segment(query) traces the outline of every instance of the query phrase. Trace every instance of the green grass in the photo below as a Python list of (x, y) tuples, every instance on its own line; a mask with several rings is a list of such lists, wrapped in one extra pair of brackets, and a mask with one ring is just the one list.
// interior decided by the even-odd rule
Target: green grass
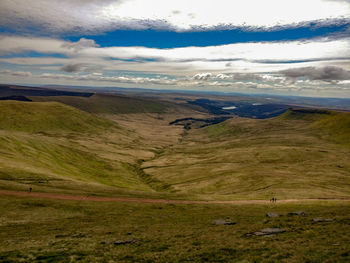
[(0, 101), (0, 129), (7, 130), (20, 131), (32, 133), (44, 132), (42, 133), (62, 132), (94, 133), (107, 129), (117, 128), (117, 125), (110, 121), (106, 120), (64, 104), (56, 102), (30, 102), (8, 101)]
[[(263, 120), (237, 118), (201, 129), (193, 129), (184, 134), (179, 143), (165, 144), (166, 134), (170, 132), (172, 126), (156, 129), (158, 119), (143, 119), (143, 131), (138, 131), (138, 123), (130, 125), (128, 129), (118, 126), (113, 122), (93, 114), (56, 102), (2, 102), (0, 117), (0, 143), (2, 179), (2, 188), (25, 189), (32, 185), (41, 191), (77, 191), (77, 193), (93, 192), (100, 195), (126, 193), (150, 196), (171, 196), (172, 198), (229, 200), (234, 199), (268, 199), (276, 195), (279, 199), (298, 198), (350, 198), (350, 149), (348, 145), (349, 130), (348, 123), (350, 114), (340, 112), (300, 110), (289, 111), (279, 117)], [(28, 180), (16, 180), (27, 174), (29, 178), (37, 174), (41, 183)], [(164, 139), (157, 141), (157, 134)], [(45, 176), (50, 179), (48, 183), (44, 180)], [(128, 118), (128, 123), (134, 119)]]
[[(23, 178), (25, 174), (29, 174), (31, 179), (35, 173), (38, 176), (41, 186), (54, 187), (61, 180), (66, 181), (77, 180), (88, 183), (98, 183), (115, 187), (128, 188), (135, 190), (142, 190), (146, 191), (150, 189), (148, 186), (141, 182), (137, 176), (125, 165), (120, 160), (113, 162), (94, 153), (83, 149), (74, 143), (66, 140), (62, 140), (58, 141), (57, 138), (53, 138), (37, 135), (29, 136), (17, 133), (13, 133), (0, 136), (0, 151), (4, 154), (0, 160), (0, 164), (1, 170), (0, 177), (12, 178), (12, 182), (18, 182), (18, 177)], [(36, 176), (33, 185), (37, 188)]]
[(229, 120), (225, 122), (198, 130), (188, 132), (180, 144), (167, 149), (163, 154), (143, 164), (145, 173), (166, 184), (176, 193), (189, 194), (202, 198), (219, 199), (233, 199), (237, 198), (264, 199), (274, 196), (281, 198), (315, 198), (350, 197), (350, 149), (348, 145), (350, 132), (348, 124), (350, 113), (332, 112), (321, 113), (316, 111), (311, 113), (289, 111), (280, 117), (264, 120), (245, 119), (239, 118)]
[[(0, 262), (7, 262), (160, 262), (350, 262), (350, 238), (348, 234), (350, 230), (350, 210), (349, 205), (341, 202), (329, 202), (296, 204), (244, 205), (170, 205), (123, 203), (102, 203), (46, 200), (31, 198), (12, 198), (0, 197)], [(269, 237), (249, 236), (244, 235), (268, 227), (277, 227), (285, 229), (285, 233)], [(228, 217), (238, 224), (231, 226), (213, 226), (210, 221), (217, 219), (224, 219)], [(116, 240), (136, 239), (135, 243), (123, 245), (113, 245)], [(333, 218), (334, 222), (324, 223), (314, 223), (312, 218)], [(288, 216), (287, 213), (302, 210), (307, 211), (307, 216)], [(281, 217), (273, 218), (266, 218), (266, 212), (277, 212)]]
[(279, 118), (287, 120), (307, 120), (310, 124), (310, 128), (316, 129), (316, 132), (325, 138), (335, 142), (341, 145), (350, 147), (350, 115), (348, 112), (344, 112), (325, 110), (294, 109), (292, 109), (283, 114)]
[(30, 97), (35, 101), (55, 101), (63, 103), (69, 105), (87, 112), (98, 114), (116, 114), (139, 113), (160, 113), (164, 111), (167, 107), (167, 103), (162, 103), (158, 101), (148, 100), (123, 96), (107, 95), (100, 94), (96, 94), (88, 98), (84, 97), (63, 96), (45, 97)]
[[(63, 193), (87, 195), (219, 200), (246, 199), (268, 199), (275, 195), (278, 199), (299, 198), (350, 198), (350, 179), (349, 114), (335, 112), (317, 113), (288, 112), (279, 117), (267, 120), (234, 119), (202, 129), (186, 131), (177, 144), (177, 135), (159, 113), (155, 118), (150, 113), (159, 111), (152, 101), (138, 105), (126, 102), (113, 106), (117, 99), (96, 95), (90, 98), (55, 97), (54, 99), (75, 107), (56, 102), (0, 102), (0, 189), (27, 190), (31, 186), (35, 192)], [(63, 201), (0, 196), (0, 262), (293, 262), (350, 262), (350, 207), (348, 201), (328, 201), (258, 205), (189, 205)], [(278, 227), (286, 229), (285, 233), (269, 237), (245, 236), (266, 227)], [(213, 226), (211, 220), (228, 218), (236, 222), (234, 226)], [(307, 217), (288, 216), (289, 212), (305, 210)], [(331, 223), (314, 223), (312, 218), (333, 218)], [(135, 243), (115, 246), (114, 241), (136, 239)], [(282, 216), (275, 218), (266, 218), (266, 212), (276, 212)], [(125, 113), (148, 113), (135, 119)], [(107, 120), (97, 114), (116, 113)], [(124, 125), (117, 125), (110, 120), (115, 120)]]
[(131, 132), (120, 127), (115, 123), (97, 116), (58, 102), (34, 102), (2, 101), (0, 105), (0, 172), (1, 188), (24, 189), (31, 187), (37, 190), (50, 192), (55, 191), (76, 191), (80, 193), (102, 193), (113, 191), (120, 194), (130, 191), (129, 194), (136, 191), (153, 192), (151, 188), (140, 179), (138, 174), (133, 170), (137, 160), (137, 156), (132, 157), (128, 156), (128, 151), (133, 151), (130, 143), (137, 137)]

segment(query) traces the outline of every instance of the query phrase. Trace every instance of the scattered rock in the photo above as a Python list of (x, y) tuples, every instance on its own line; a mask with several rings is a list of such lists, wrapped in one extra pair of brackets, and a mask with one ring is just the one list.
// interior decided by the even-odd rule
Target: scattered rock
[(266, 215), (266, 217), (278, 217), (279, 215), (275, 213), (271, 212), (268, 212)]
[(220, 219), (216, 220), (213, 220), (212, 223), (214, 225), (233, 225), (237, 223), (230, 221), (232, 220), (227, 220), (227, 219), (225, 220)]
[(251, 236), (251, 235), (260, 236), (269, 236), (282, 233), (287, 231), (283, 230), (285, 229), (277, 228), (266, 228), (264, 229), (263, 229), (259, 231), (251, 233), (246, 234), (246, 235)]
[(113, 242), (114, 245), (120, 245), (129, 244), (137, 242), (138, 241), (134, 239), (130, 239), (128, 240), (118, 240)]
[(316, 222), (332, 222), (333, 220), (334, 219), (326, 218), (313, 218), (313, 221)]
[(305, 216), (308, 214), (304, 211), (298, 211), (296, 212), (292, 212), (287, 214), (291, 216), (297, 215), (300, 216)]

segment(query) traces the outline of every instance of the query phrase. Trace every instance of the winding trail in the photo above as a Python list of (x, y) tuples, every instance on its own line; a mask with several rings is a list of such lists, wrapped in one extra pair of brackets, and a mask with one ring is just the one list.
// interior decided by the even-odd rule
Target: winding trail
[[(0, 196), (30, 197), (42, 198), (47, 199), (64, 200), (81, 201), (104, 202), (123, 202), (146, 203), (169, 204), (268, 204), (271, 202), (268, 200), (241, 200), (219, 201), (180, 200), (159, 199), (139, 198), (115, 197), (104, 197), (92, 196), (74, 195), (58, 194), (54, 193), (32, 192), (19, 191), (5, 190), (0, 190)], [(306, 201), (346, 201), (350, 202), (350, 199), (320, 199), (292, 199), (278, 200), (278, 203), (305, 202)]]

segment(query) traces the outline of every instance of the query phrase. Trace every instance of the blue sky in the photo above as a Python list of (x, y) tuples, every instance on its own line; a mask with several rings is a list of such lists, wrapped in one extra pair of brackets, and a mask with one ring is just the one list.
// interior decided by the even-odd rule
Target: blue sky
[(161, 89), (194, 90), (332, 97), (350, 97), (350, 1), (346, 0), (215, 0), (179, 0), (175, 1), (159, 0), (57, 0), (47, 1), (1, 0), (0, 5), (0, 79), (2, 83), (46, 84), (131, 87)]
[[(302, 26), (293, 28), (275, 29), (271, 31), (259, 31), (255, 30), (245, 31), (238, 29), (217, 30), (180, 32), (152, 30), (153, 29), (143, 30), (117, 30), (98, 35), (91, 35), (88, 39), (92, 39), (102, 47), (123, 46), (142, 46), (156, 48), (170, 48), (192, 46), (199, 46), (222, 45), (234, 43), (240, 43), (262, 41), (275, 41), (307, 39), (326, 36), (331, 33), (335, 34), (339, 34), (347, 30), (350, 24), (345, 21), (343, 23), (320, 26)], [(68, 36), (66, 40), (78, 41), (81, 36)]]

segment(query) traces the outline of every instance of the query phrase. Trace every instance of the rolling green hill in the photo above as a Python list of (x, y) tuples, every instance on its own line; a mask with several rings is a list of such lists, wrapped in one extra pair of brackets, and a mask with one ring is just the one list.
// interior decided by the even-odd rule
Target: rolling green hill
[(350, 146), (350, 113), (348, 112), (333, 111), (327, 110), (298, 109), (291, 109), (280, 116), (281, 119), (290, 120), (307, 120), (310, 124), (310, 128), (314, 129), (319, 135), (326, 139), (328, 139), (338, 143), (342, 145)]
[(88, 113), (64, 104), (56, 102), (30, 102), (8, 101), (0, 101), (0, 129), (21, 131), (34, 133), (43, 132), (70, 132), (89, 133), (98, 132), (105, 129), (117, 128), (116, 124), (110, 121), (100, 118)]
[[(130, 102), (129, 115), (123, 109), (128, 107), (127, 100), (116, 98), (103, 95), (95, 95), (89, 98), (73, 97), (53, 97), (64, 102), (34, 102), (0, 101), (0, 172), (1, 187), (16, 189), (34, 185), (44, 191), (73, 191), (83, 192), (136, 194), (143, 196), (168, 194), (174, 197), (193, 199), (265, 199), (274, 196), (281, 198), (339, 198), (350, 197), (350, 180), (349, 113), (322, 110), (292, 109), (278, 117), (263, 120), (242, 118), (233, 118), (219, 124), (183, 132), (180, 139), (180, 127), (170, 126), (160, 112), (154, 117), (145, 105), (153, 105), (153, 101), (142, 100), (147, 104), (137, 103), (138, 99), (131, 98)], [(109, 114), (109, 120), (102, 118), (103, 114)], [(82, 109), (87, 106), (88, 113)], [(79, 109), (66, 104), (76, 105)]]
[(136, 137), (133, 133), (120, 127), (115, 123), (92, 114), (58, 102), (36, 102), (0, 101), (0, 180), (2, 188), (24, 189), (28, 185), (47, 191), (65, 190), (103, 192), (110, 188), (117, 192), (131, 190), (148, 192), (153, 190), (139, 178), (134, 166), (137, 157), (133, 157), (129, 151), (137, 155), (131, 144)]

